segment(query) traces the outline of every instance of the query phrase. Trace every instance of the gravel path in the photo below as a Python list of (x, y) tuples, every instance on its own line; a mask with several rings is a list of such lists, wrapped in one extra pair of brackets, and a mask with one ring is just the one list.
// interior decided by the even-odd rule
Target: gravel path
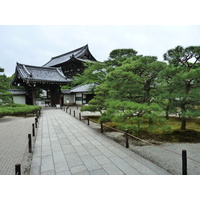
[(29, 170), (27, 167), (30, 166), (31, 156), (31, 155), (28, 151), (27, 144), (28, 146), (28, 134), (32, 133), (32, 123), (34, 123), (34, 117), (26, 117), (28, 118), (20, 117), (2, 117), (4, 118), (0, 118), (0, 175), (14, 175), (15, 171), (15, 164), (20, 163), (21, 163), (22, 170), (21, 168), (22, 174), (27, 174)]
[(131, 150), (148, 159), (159, 166), (172, 173), (173, 174), (178, 175), (182, 174), (182, 151), (184, 148), (187, 152), (187, 158), (188, 156), (187, 163), (188, 175), (200, 175), (200, 143), (193, 144), (193, 143), (167, 143), (157, 146), (153, 146), (149, 145), (145, 146), (135, 146), (131, 145)]

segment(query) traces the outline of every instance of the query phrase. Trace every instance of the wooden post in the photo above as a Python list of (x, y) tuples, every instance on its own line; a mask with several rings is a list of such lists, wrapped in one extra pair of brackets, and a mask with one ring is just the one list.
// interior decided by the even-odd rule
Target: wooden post
[(16, 164), (15, 167), (15, 175), (21, 175), (21, 164)]
[(34, 122), (32, 125), (32, 134), (34, 138), (35, 135), (35, 131)]
[(103, 133), (103, 123), (102, 122), (100, 123), (101, 127), (101, 133)]
[(37, 128), (37, 118), (35, 118), (35, 128)]
[(29, 153), (32, 153), (32, 147), (31, 134), (28, 134), (28, 143)]
[(79, 119), (81, 122), (81, 113), (79, 113)]
[(182, 150), (182, 175), (187, 175), (187, 154), (186, 150)]
[(128, 133), (128, 129), (126, 129), (125, 132), (125, 137), (126, 143), (125, 144), (126, 148), (129, 148)]

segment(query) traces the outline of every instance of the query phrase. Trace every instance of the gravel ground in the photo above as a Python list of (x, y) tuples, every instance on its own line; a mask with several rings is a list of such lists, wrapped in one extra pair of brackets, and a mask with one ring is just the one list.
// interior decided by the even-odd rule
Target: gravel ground
[[(175, 175), (181, 175), (182, 173), (182, 150), (186, 150), (187, 152), (187, 164), (188, 175), (200, 175), (200, 143), (165, 143), (157, 145), (147, 145), (143, 143), (139, 142), (135, 140), (131, 140), (129, 144), (129, 148), (136, 153), (149, 160), (160, 167), (166, 170)], [(118, 132), (114, 132), (104, 131), (104, 134), (118, 142), (124, 145), (124, 141), (123, 133)], [(100, 126), (101, 125), (90, 122), (91, 127), (100, 131)]]
[(14, 175), (15, 173), (15, 165), (19, 163), (21, 164), (21, 173), (24, 174), (29, 174), (30, 167), (32, 155), (31, 153), (28, 153), (28, 134), (32, 133), (32, 123), (34, 123), (34, 117), (11, 117), (7, 116), (7, 117), (0, 118), (0, 175)]

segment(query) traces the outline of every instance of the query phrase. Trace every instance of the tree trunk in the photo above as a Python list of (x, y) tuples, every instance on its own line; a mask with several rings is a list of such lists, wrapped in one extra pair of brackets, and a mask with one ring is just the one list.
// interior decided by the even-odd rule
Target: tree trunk
[(181, 130), (186, 130), (186, 118), (184, 117), (182, 117), (181, 122), (182, 122), (181, 126)]
[(166, 120), (169, 120), (169, 106), (167, 106), (165, 112), (165, 116)]
[(181, 130), (186, 130), (186, 120), (185, 113), (186, 111), (185, 104), (184, 102), (181, 106), (181, 115), (182, 113), (181, 120)]

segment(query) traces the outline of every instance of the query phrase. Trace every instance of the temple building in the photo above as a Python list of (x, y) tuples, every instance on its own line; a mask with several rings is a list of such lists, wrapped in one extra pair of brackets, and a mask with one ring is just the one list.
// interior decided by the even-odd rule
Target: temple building
[[(61, 87), (68, 84), (72, 82), (73, 78), (75, 75), (83, 73), (86, 67), (83, 63), (94, 62), (98, 62), (93, 56), (89, 50), (88, 44), (84, 46), (79, 48), (61, 55), (51, 58), (51, 60), (42, 66), (36, 66), (28, 65), (20, 63), (17, 63), (14, 77), (11, 84), (17, 86), (23, 86), (25, 91), (25, 98), (24, 103), (31, 105), (36, 105), (37, 101), (36, 96), (39, 89), (45, 90), (46, 92), (45, 104), (52, 106), (56, 106), (57, 104), (61, 105), (65, 104), (65, 95), (70, 95), (71, 100), (74, 104), (78, 103), (77, 99), (81, 105), (87, 103), (92, 98), (91, 94), (86, 95), (89, 90), (88, 86), (83, 87), (85, 91), (81, 90), (76, 92), (72, 91), (66, 94), (66, 91), (61, 92)], [(15, 97), (16, 91), (13, 94)], [(83, 96), (76, 96), (81, 94)]]

